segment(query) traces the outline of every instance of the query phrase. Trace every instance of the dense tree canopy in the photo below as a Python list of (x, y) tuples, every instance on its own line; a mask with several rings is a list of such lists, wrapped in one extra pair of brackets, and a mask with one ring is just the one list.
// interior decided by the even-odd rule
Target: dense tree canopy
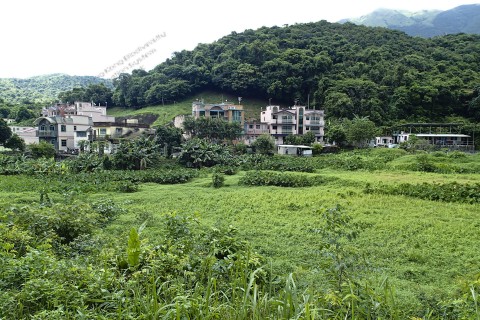
[(102, 83), (98, 84), (91, 84), (85, 87), (76, 87), (69, 91), (61, 92), (58, 97), (62, 102), (68, 102), (72, 103), (76, 101), (81, 101), (92, 102), (98, 105), (104, 105), (106, 104), (112, 106), (113, 102), (112, 97), (113, 93), (111, 89), (106, 86)]
[[(72, 89), (76, 87), (84, 87), (90, 84), (96, 84), (101, 83), (110, 88), (112, 87), (112, 81), (109, 79), (104, 79), (92, 76), (71, 76), (64, 74), (52, 74), (48, 75), (37, 76), (25, 79), (13, 78), (0, 78), (0, 99), (4, 99), (5, 103), (18, 104), (48, 103), (56, 100), (58, 94), (64, 91)], [(3, 103), (0, 100), (0, 105)]]
[(122, 74), (115, 81), (114, 102), (119, 105), (131, 107), (172, 102), (205, 89), (213, 89), (262, 98), (271, 98), (290, 104), (297, 98), (300, 103), (314, 105), (325, 109), (328, 116), (353, 118), (353, 113), (361, 117), (366, 116), (377, 124), (386, 124), (401, 119), (415, 120), (420, 119), (438, 120), (452, 114), (474, 119), (477, 103), (470, 103), (476, 96), (474, 91), (480, 82), (480, 36), (460, 34), (426, 39), (410, 37), (401, 32), (353, 25), (349, 23), (341, 25), (323, 21), (315, 23), (301, 24), (285, 27), (262, 28), (228, 35), (211, 44), (201, 44), (192, 51), (175, 52), (172, 57), (149, 72), (137, 70), (130, 74)]

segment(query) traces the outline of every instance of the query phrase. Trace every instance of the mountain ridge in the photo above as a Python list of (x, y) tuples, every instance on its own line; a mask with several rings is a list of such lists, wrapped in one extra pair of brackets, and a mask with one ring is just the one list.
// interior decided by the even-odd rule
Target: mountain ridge
[(480, 34), (480, 4), (472, 4), (468, 5), (462, 5), (449, 10), (442, 11), (440, 10), (423, 10), (414, 12), (403, 10), (389, 9), (381, 8), (376, 10), (369, 14), (356, 18), (343, 19), (338, 22), (343, 23), (350, 22), (359, 25), (363, 25), (373, 27), (383, 27), (404, 32), (411, 36), (418, 36), (427, 38), (441, 35), (462, 33), (473, 34)]

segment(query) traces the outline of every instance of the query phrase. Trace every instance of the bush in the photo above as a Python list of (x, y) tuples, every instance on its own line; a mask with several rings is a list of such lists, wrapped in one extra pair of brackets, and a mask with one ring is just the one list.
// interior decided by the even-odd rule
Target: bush
[(139, 187), (137, 183), (129, 181), (122, 181), (118, 182), (118, 188), (117, 186), (118, 191), (125, 193), (133, 193), (138, 191), (139, 189)]
[(206, 140), (195, 138), (182, 145), (182, 150), (178, 159), (179, 163), (187, 167), (195, 168), (210, 167), (217, 165), (235, 165), (236, 159), (231, 153), (229, 149), (225, 146), (209, 142)]
[(291, 187), (308, 187), (321, 184), (327, 182), (326, 178), (319, 176), (308, 176), (304, 175), (287, 173), (283, 173), (264, 171), (249, 171), (239, 180), (239, 184), (243, 185), (258, 186), (268, 186)]
[(31, 153), (31, 154), (34, 159), (42, 158), (52, 158), (55, 156), (56, 152), (55, 148), (52, 144), (45, 141), (40, 141), (38, 144), (34, 143), (29, 145), (28, 148)]
[(323, 149), (323, 145), (319, 143), (314, 143), (312, 146), (312, 154), (315, 156), (321, 154)]
[(224, 184), (225, 178), (223, 174), (217, 171), (212, 174), (212, 184), (214, 188), (219, 188), (224, 186)]
[(367, 185), (365, 189), (365, 193), (381, 194), (401, 195), (434, 201), (453, 202), (476, 203), (480, 203), (480, 184), (461, 184), (454, 182), (450, 183), (440, 184), (431, 183), (413, 184), (405, 183), (397, 185), (388, 185), (380, 184), (376, 186)]

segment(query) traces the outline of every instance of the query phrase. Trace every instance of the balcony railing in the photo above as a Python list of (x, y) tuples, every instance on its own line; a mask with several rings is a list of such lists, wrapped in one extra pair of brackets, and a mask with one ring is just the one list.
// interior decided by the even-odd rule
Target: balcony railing
[(292, 119), (277, 119), (277, 124), (293, 124), (294, 122), (294, 120)]
[(324, 121), (318, 120), (307, 120), (306, 123), (306, 125), (309, 125), (314, 126), (312, 125), (320, 126), (324, 126)]
[(128, 133), (115, 133), (113, 134), (104, 134), (98, 135), (96, 134), (92, 135), (88, 135), (88, 139), (91, 141), (102, 141), (112, 139), (116, 139), (120, 138), (126, 134)]
[(38, 131), (37, 132), (37, 137), (56, 137), (57, 135), (57, 131), (51, 130), (40, 130)]

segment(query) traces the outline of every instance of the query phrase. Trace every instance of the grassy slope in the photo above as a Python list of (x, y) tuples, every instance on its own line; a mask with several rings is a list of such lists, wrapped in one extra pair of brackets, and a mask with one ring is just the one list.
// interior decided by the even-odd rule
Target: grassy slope
[[(302, 275), (303, 283), (318, 283), (324, 279), (316, 268), (324, 258), (318, 255), (319, 236), (309, 231), (319, 225), (320, 216), (317, 210), (321, 208), (331, 208), (339, 204), (365, 226), (358, 243), (369, 265), (368, 274), (379, 281), (386, 277), (396, 288), (402, 304), (424, 308), (429, 297), (446, 297), (452, 294), (459, 283), (459, 279), (470, 276), (477, 272), (480, 259), (476, 252), (480, 244), (480, 236), (478, 232), (479, 206), (473, 205), (435, 202), (402, 197), (364, 194), (359, 187), (345, 185), (342, 181), (311, 188), (247, 187), (237, 185), (239, 175), (227, 178), (226, 187), (219, 189), (210, 188), (210, 177), (200, 178), (186, 185), (164, 186), (152, 184), (143, 185), (140, 193), (112, 195), (118, 201), (127, 201), (132, 212), (153, 212), (160, 219), (163, 213), (174, 212), (197, 214), (202, 222), (208, 224), (235, 225), (245, 239), (249, 240), (258, 251), (273, 259), (273, 264), (277, 271), (283, 273), (294, 271)], [(452, 181), (454, 177), (430, 174), (378, 172), (374, 175), (364, 172), (329, 171), (328, 175), (356, 181), (379, 181), (388, 182), (395, 179), (416, 182), (430, 181), (433, 177), (438, 182)], [(135, 224), (133, 215), (124, 217), (117, 227)], [(479, 175), (463, 176), (464, 181), (478, 182)], [(150, 238), (156, 238), (156, 227), (150, 227)]]
[[(219, 103), (226, 100), (237, 104), (238, 102), (237, 97), (232, 95), (209, 91), (206, 91), (173, 104), (159, 105), (146, 107), (138, 110), (128, 109), (116, 107), (108, 109), (108, 114), (113, 116), (120, 117), (136, 116), (137, 115), (149, 113), (157, 115), (159, 116), (153, 125), (163, 125), (171, 121), (175, 116), (183, 114), (191, 114), (191, 110), (192, 102), (198, 99), (204, 99), (205, 103)], [(257, 99), (251, 99), (247, 97), (243, 97), (242, 100), (245, 110), (246, 118), (259, 118), (259, 115), (261, 108), (266, 106), (268, 103)]]

